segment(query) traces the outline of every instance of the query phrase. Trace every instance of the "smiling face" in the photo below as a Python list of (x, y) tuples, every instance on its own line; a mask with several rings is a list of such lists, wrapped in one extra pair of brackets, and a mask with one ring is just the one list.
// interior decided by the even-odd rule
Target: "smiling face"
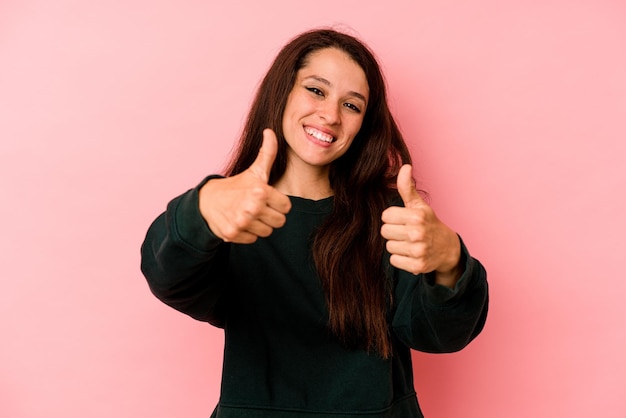
[(287, 166), (297, 172), (304, 169), (321, 170), (327, 174), (329, 164), (344, 154), (348, 149), (361, 127), (367, 106), (369, 91), (368, 83), (363, 69), (344, 52), (335, 48), (326, 48), (311, 53), (306, 59), (304, 66), (298, 71), (295, 83), (288, 97), (282, 121), (283, 133), (288, 146), (287, 153)]

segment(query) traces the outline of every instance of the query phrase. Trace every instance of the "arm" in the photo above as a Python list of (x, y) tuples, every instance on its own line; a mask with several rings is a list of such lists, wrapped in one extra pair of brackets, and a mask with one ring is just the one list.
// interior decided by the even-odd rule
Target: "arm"
[(169, 203), (166, 211), (157, 218), (150, 227), (141, 249), (141, 268), (154, 295), (168, 305), (199, 320), (207, 321), (215, 325), (221, 325), (221, 316), (219, 310), (219, 303), (225, 289), (229, 246), (214, 235), (200, 213), (198, 201), (199, 190), (211, 177), (197, 187), (176, 198)]
[(471, 257), (457, 234), (437, 217), (434, 212), (419, 195), (412, 182), (410, 166), (404, 165), (398, 175), (397, 186), (404, 207), (392, 206), (383, 212), (381, 234), (387, 240), (386, 247), (390, 255), (389, 263), (396, 268), (395, 305), (396, 309), (392, 324), (397, 336), (410, 347), (427, 352), (448, 352), (460, 350), (470, 342), (483, 328), (487, 313), (488, 293), (485, 270), (479, 262)]
[(257, 238), (269, 236), (274, 229), (282, 226), (286, 220), (285, 214), (290, 210), (291, 204), (289, 198), (267, 184), (271, 168), (277, 152), (277, 142), (274, 133), (269, 129), (264, 131), (263, 144), (256, 159), (248, 169), (232, 177), (211, 176), (197, 187), (170, 202), (167, 211), (156, 219), (150, 228), (142, 248), (142, 270), (147, 279), (153, 293), (166, 304), (197, 319), (220, 325), (223, 321), (222, 305), (229, 272), (228, 268), (229, 242), (244, 244), (254, 242)]
[(425, 352), (440, 353), (459, 351), (472, 341), (482, 330), (486, 320), (488, 308), (488, 287), (485, 270), (479, 261), (471, 257), (461, 240), (461, 258), (462, 274), (452, 289), (435, 283), (434, 273), (415, 275), (399, 269), (395, 270), (396, 284), (394, 295), (395, 301), (395, 310), (393, 314), (392, 327), (398, 338), (411, 348)]

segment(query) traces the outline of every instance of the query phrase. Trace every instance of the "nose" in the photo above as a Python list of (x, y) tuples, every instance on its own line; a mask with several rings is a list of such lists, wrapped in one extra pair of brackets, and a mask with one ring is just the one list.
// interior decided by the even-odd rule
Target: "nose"
[(318, 111), (318, 115), (329, 125), (337, 124), (340, 119), (340, 105), (329, 100), (327, 100), (320, 104)]

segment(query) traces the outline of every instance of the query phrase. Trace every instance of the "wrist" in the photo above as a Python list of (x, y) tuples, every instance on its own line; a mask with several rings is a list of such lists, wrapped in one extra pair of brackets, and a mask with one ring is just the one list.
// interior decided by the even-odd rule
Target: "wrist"
[(460, 240), (457, 234), (454, 232), (454, 244), (450, 246), (450, 252), (445, 261), (439, 268), (435, 270), (435, 283), (451, 288), (454, 288), (458, 279), (462, 276), (463, 270), (463, 264)]

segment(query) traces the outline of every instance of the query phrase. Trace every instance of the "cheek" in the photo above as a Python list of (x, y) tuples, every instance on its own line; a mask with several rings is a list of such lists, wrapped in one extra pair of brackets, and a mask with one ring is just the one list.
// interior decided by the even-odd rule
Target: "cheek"
[(360, 117), (354, 119), (350, 121), (347, 127), (350, 135), (352, 139), (358, 134), (362, 126), (363, 119), (364, 118)]
[(282, 124), (283, 130), (288, 130), (289, 128), (290, 123), (294, 116), (293, 113), (294, 106), (293, 99), (292, 95), (290, 95), (286, 103), (282, 118)]
[(289, 122), (293, 122), (298, 120), (309, 113), (311, 107), (310, 103), (307, 99), (297, 95), (292, 94), (288, 98), (285, 109), (283, 115), (283, 123)]

